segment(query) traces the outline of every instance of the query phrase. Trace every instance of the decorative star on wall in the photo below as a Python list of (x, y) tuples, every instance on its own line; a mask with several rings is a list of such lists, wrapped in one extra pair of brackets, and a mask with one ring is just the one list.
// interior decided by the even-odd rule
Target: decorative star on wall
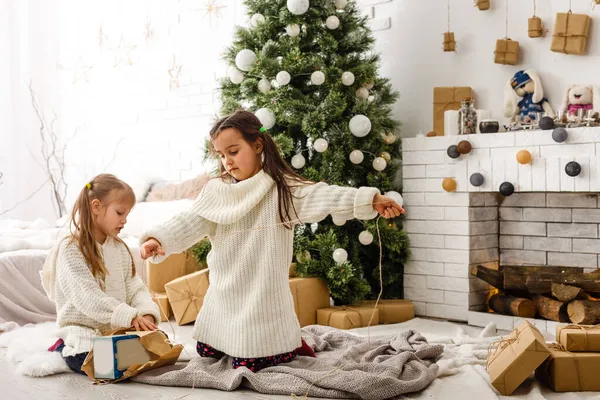
[[(224, 5), (222, 0), (203, 0), (203, 5), (199, 8), (195, 8), (188, 11), (198, 11), (202, 12), (201, 20), (204, 20), (207, 16), (209, 20), (209, 26), (212, 28), (213, 18), (218, 19), (222, 18), (221, 10), (227, 7), (227, 5)], [(178, 15), (179, 23), (181, 20), (181, 14)]]
[(75, 84), (79, 82), (82, 82), (89, 83), (89, 74), (93, 67), (89, 65), (85, 65), (83, 64), (81, 59), (79, 59), (75, 67), (73, 77), (73, 84)]
[(145, 25), (144, 38), (145, 36), (146, 44), (154, 38), (154, 29), (151, 24), (151, 22), (147, 22)]
[(171, 90), (175, 90), (173, 89), (179, 88), (179, 78), (181, 74), (182, 65), (178, 65), (176, 62), (176, 58), (174, 54), (173, 57), (172, 64), (171, 68), (168, 71), (170, 77), (169, 88)]
[(98, 31), (98, 43), (99, 47), (102, 47), (104, 43), (107, 39), (107, 35), (104, 32), (103, 27), (101, 24)]
[(123, 36), (121, 36), (118, 47), (115, 50), (115, 57), (113, 67), (116, 67), (122, 64), (132, 65), (133, 63), (131, 57), (133, 50), (138, 46), (134, 45), (127, 45), (125, 44)]

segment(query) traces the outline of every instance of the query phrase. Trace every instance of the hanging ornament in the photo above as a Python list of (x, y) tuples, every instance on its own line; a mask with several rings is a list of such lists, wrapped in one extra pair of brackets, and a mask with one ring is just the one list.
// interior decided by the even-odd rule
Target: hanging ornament
[(385, 192), (384, 195), (385, 196), (392, 198), (399, 206), (403, 206), (403, 198), (400, 193), (399, 193), (395, 191), (387, 191), (389, 192)]
[(456, 181), (452, 178), (445, 178), (442, 183), (442, 186), (444, 190), (448, 192), (452, 192), (456, 190), (457, 185)]
[(472, 150), (472, 146), (470, 142), (466, 140), (462, 140), (464, 141), (460, 141), (457, 146), (457, 149), (460, 154), (467, 154)]
[(480, 173), (474, 173), (470, 176), (470, 180), (469, 178), (471, 184), (476, 187), (482, 186), (484, 182), (484, 176)]
[(357, 137), (364, 137), (370, 132), (371, 128), (371, 122), (367, 116), (360, 114), (358, 114), (351, 118), (349, 124), (349, 128), (352, 134)]
[(531, 163), (532, 159), (531, 153), (527, 150), (521, 150), (516, 154), (516, 158), (519, 164), (527, 164)]
[(505, 1), (506, 10), (505, 11), (505, 37), (497, 40), (494, 55), (494, 63), (505, 65), (515, 65), (519, 63), (520, 46), (518, 41), (510, 39), (508, 34), (509, 18), (509, 1)]
[(332, 215), (332, 222), (337, 226), (342, 226), (348, 221), (342, 217), (334, 215)]
[(380, 172), (384, 170), (386, 168), (387, 164), (386, 160), (385, 159), (381, 157), (378, 157), (374, 159), (372, 164), (374, 169)]
[(265, 78), (262, 78), (258, 83), (258, 85), (257, 85), (260, 92), (264, 94), (268, 93), (271, 89), (271, 84), (269, 80)]
[(241, 70), (246, 72), (251, 70), (254, 66), (257, 60), (256, 54), (252, 50), (244, 49), (237, 53), (235, 60), (236, 66)]
[(254, 14), (253, 14), (250, 20), (250, 22), (253, 27), (257, 27), (265, 22), (265, 18), (262, 14), (258, 13)]
[(363, 85), (367, 90), (369, 90), (373, 89), (374, 85), (375, 84), (371, 81), (368, 82)]
[(311, 82), (315, 85), (320, 85), (324, 83), (325, 81), (325, 74), (321, 71), (316, 71), (311, 74)]
[(568, 137), (568, 133), (566, 129), (562, 128), (556, 128), (552, 133), (552, 137), (554, 141), (558, 143), (562, 143), (566, 141)]
[(264, 128), (268, 130), (272, 128), (275, 124), (276, 120), (275, 115), (273, 111), (267, 108), (261, 108), (255, 112), (255, 115), (260, 121), (264, 127)]
[(335, 0), (335, 3), (336, 9), (341, 10), (345, 9), (345, 8), (347, 5), (348, 1), (346, 0)]
[(321, 153), (325, 152), (328, 148), (328, 141), (322, 138), (318, 138), (314, 143), (313, 147), (317, 152)]
[(444, 52), (455, 52), (456, 50), (456, 45), (455, 36), (454, 32), (450, 32), (450, 0), (448, 0), (447, 10), (448, 24), (448, 30), (444, 34), (443, 48)]
[(349, 71), (345, 71), (347, 72), (343, 72), (341, 77), (342, 83), (347, 86), (348, 86), (352, 85), (355, 81), (355, 77), (353, 73)]
[(345, 249), (339, 248), (333, 252), (333, 257), (334, 261), (338, 264), (342, 264), (347, 261), (348, 255), (348, 254)]
[(388, 164), (391, 160), (391, 156), (389, 152), (382, 152), (380, 156), (381, 157), (385, 159)]
[(389, 133), (381, 132), (380, 135), (386, 144), (392, 144), (396, 142), (397, 138), (397, 137), (394, 132)]
[(479, 10), (483, 11), (491, 9), (490, 8), (490, 0), (475, 0), (475, 4)]
[(528, 36), (531, 38), (535, 38), (544, 36), (547, 31), (543, 25), (541, 18), (536, 16), (536, 0), (533, 0), (534, 9), (533, 16), (528, 19)]
[(350, 161), (354, 164), (360, 164), (364, 159), (364, 154), (359, 150), (354, 150), (350, 153), (349, 157)]
[(290, 12), (295, 15), (301, 15), (305, 13), (309, 8), (310, 4), (309, 5), (309, 0), (287, 0), (287, 7)]
[(310, 226), (311, 231), (314, 233), (317, 231), (319, 224), (315, 222), (316, 223), (312, 223)]
[(227, 73), (228, 77), (232, 83), (236, 84), (240, 84), (244, 79), (244, 74), (237, 69), (233, 68), (230, 68)]
[(362, 100), (366, 100), (369, 96), (369, 90), (363, 87), (356, 90), (356, 97)]
[(306, 250), (302, 252), (297, 252), (295, 256), (296, 256), (296, 260), (300, 263), (305, 263), (309, 262), (312, 258), (310, 254), (311, 253)]
[(513, 184), (509, 182), (504, 182), (500, 185), (499, 190), (499, 191), (502, 195), (507, 197), (513, 194), (515, 189)]
[(452, 145), (447, 148), (447, 154), (450, 158), (455, 159), (459, 157), (460, 157), (460, 153), (458, 150), (458, 146), (456, 145)]
[(578, 162), (572, 161), (568, 163), (567, 163), (565, 167), (565, 173), (571, 177), (573, 177), (578, 176), (581, 172), (582, 169), (580, 164)]
[(288, 85), (291, 80), (291, 75), (286, 71), (280, 71), (276, 76), (276, 80), (280, 86)]
[(545, 130), (550, 130), (554, 128), (554, 120), (553, 118), (548, 116), (545, 116), (540, 119), (539, 124), (540, 129)]
[(305, 157), (301, 154), (297, 154), (292, 157), (291, 162), (292, 166), (297, 169), (300, 169), (304, 167), (306, 163), (306, 161)]
[(289, 24), (291, 25), (287, 25), (285, 29), (288, 36), (293, 37), (295, 37), (299, 35), (300, 33), (300, 26), (297, 24)]
[(338, 28), (340, 24), (340, 21), (338, 17), (336, 16), (329, 16), (326, 20), (326, 27), (331, 30), (334, 30)]
[(362, 231), (359, 235), (359, 242), (363, 245), (370, 245), (373, 241), (374, 238), (372, 233), (366, 230), (364, 231)]

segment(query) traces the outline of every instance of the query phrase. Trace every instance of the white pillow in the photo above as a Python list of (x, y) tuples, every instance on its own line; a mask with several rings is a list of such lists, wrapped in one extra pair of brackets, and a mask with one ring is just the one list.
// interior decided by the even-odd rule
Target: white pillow
[(142, 202), (136, 204), (128, 216), (126, 225), (121, 233), (124, 236), (134, 236), (139, 237), (146, 231), (152, 227), (163, 223), (180, 213), (189, 209), (193, 203), (193, 200), (185, 199), (183, 200), (160, 202)]

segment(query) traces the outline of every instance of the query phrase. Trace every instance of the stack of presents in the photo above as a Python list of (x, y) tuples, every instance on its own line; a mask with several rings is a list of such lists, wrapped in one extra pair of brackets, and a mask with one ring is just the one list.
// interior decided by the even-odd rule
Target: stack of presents
[[(294, 263), (290, 267), (289, 285), (294, 301), (294, 308), (301, 327), (317, 324), (326, 325), (340, 329), (348, 329), (380, 324), (397, 323), (412, 319), (414, 315), (414, 305), (409, 300), (381, 300), (376, 310), (374, 300), (351, 306), (330, 307), (330, 294), (325, 282), (318, 278), (304, 278), (296, 277)], [(198, 265), (190, 251), (184, 253), (171, 255), (160, 264), (147, 263), (147, 284), (161, 310), (162, 322), (167, 321), (172, 314), (178, 324), (182, 325), (194, 322), (202, 306), (204, 297), (209, 287), (209, 271), (205, 265)]]
[(597, 375), (600, 368), (600, 326), (576, 325), (558, 325), (556, 329), (556, 343), (546, 343), (540, 331), (528, 321), (524, 321), (507, 337), (495, 343), (488, 356), (487, 367), (492, 385), (503, 395), (510, 395), (534, 372), (537, 379), (556, 392), (589, 391), (600, 391), (600, 380)]

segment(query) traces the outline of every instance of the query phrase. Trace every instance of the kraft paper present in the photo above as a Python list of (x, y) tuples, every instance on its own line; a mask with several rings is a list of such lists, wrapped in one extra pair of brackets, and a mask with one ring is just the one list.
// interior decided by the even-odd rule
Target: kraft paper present
[(289, 278), (297, 277), (296, 276), (296, 265), (295, 263), (291, 263), (289, 270)]
[(161, 293), (165, 292), (165, 285), (171, 281), (178, 278), (206, 268), (206, 264), (199, 264), (190, 250), (184, 252), (176, 254), (172, 254), (162, 262), (157, 264), (147, 261), (146, 265), (147, 273), (147, 285), (152, 292), (157, 292)]
[(467, 98), (473, 97), (473, 93), (471, 87), (434, 87), (433, 94), (433, 102), (434, 130), (438, 136), (442, 136), (445, 134), (444, 119), (444, 113), (448, 110), (459, 110), (461, 106), (461, 101)]
[(583, 352), (600, 352), (600, 325), (557, 325), (556, 330), (556, 339), (559, 344), (563, 346), (566, 351)]
[(511, 395), (518, 386), (549, 356), (550, 352), (545, 343), (543, 336), (537, 328), (528, 321), (524, 321), (509, 335), (505, 338), (493, 344), (490, 349), (487, 362), (487, 368), (490, 378), (491, 383), (502, 395)]
[(194, 322), (203, 304), (203, 301), (209, 286), (209, 269), (205, 269), (187, 275), (174, 280), (165, 285), (166, 292), (174, 315), (178, 325), (184, 325), (191, 322)]
[(544, 36), (546, 30), (545, 29), (542, 22), (541, 18), (537, 17), (533, 16), (535, 17), (530, 17), (528, 20), (528, 36), (531, 38), (535, 38)]
[(511, 65), (515, 65), (518, 63), (519, 49), (519, 42), (509, 39), (498, 39), (496, 42), (495, 58), (494, 62), (498, 64)]
[(475, 4), (479, 10), (483, 11), (491, 9), (490, 8), (490, 0), (475, 0)]
[(549, 358), (536, 370), (535, 375), (537, 379), (544, 383), (554, 391), (559, 392), (594, 391), (600, 391), (600, 379), (598, 379), (598, 372), (600, 369), (600, 353), (588, 352), (568, 352), (558, 344), (549, 344), (550, 354)]
[[(380, 301), (377, 306), (379, 313), (379, 324), (387, 324), (404, 322), (414, 318), (415, 314), (415, 310), (413, 302), (409, 300), (397, 299), (388, 299)], [(375, 300), (369, 300), (360, 304), (368, 307), (374, 307), (376, 302)]]
[(319, 278), (293, 278), (289, 280), (290, 290), (293, 296), (295, 312), (301, 327), (309, 325), (315, 325), (317, 321), (317, 310), (322, 308), (329, 307), (330, 303), (330, 294), (327, 286), (324, 281)]
[[(99, 379), (115, 383), (140, 374), (144, 372), (164, 366), (175, 364), (183, 348), (182, 344), (172, 344), (165, 333), (161, 331), (129, 331), (130, 327), (113, 331), (103, 337), (94, 338), (94, 347), (98, 341), (98, 353), (103, 352), (103, 358), (107, 357), (113, 360), (113, 375), (116, 379), (96, 378), (94, 355), (94, 349), (90, 351), (83, 364), (81, 369), (91, 380), (95, 381)], [(109, 370), (97, 375), (107, 376)], [(135, 336), (139, 338), (136, 344)], [(113, 346), (111, 351), (111, 346), (104, 346), (108, 344)], [(140, 361), (145, 361), (141, 365)]]
[(456, 44), (454, 32), (445, 32), (444, 35), (443, 48), (445, 52), (452, 52), (456, 51)]
[(158, 305), (161, 317), (161, 322), (165, 322), (169, 320), (170, 315), (170, 311), (168, 298), (166, 293), (153, 293), (152, 296), (153, 301)]
[(568, 13), (557, 13), (551, 45), (551, 51), (568, 54), (581, 55), (585, 54), (585, 51), (591, 23), (591, 19), (588, 15), (582, 14)]
[(371, 306), (338, 306), (317, 310), (317, 325), (330, 326), (339, 329), (349, 329), (369, 326), (369, 321), (371, 326), (379, 325), (379, 310)]

